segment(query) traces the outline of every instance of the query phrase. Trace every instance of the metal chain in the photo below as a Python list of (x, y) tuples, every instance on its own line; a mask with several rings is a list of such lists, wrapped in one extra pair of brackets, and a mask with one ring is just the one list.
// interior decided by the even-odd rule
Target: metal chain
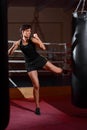
[(77, 12), (82, 2), (83, 2), (82, 6), (81, 13), (83, 13), (85, 5), (86, 0), (80, 0), (74, 12)]
[(85, 1), (87, 0), (83, 0), (83, 3), (81, 13), (83, 13), (85, 5)]

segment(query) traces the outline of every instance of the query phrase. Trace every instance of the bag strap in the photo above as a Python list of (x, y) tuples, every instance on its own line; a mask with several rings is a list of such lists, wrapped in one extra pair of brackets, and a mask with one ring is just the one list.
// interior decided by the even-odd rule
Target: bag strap
[(82, 6), (81, 13), (83, 13), (85, 5), (85, 1), (87, 0), (80, 0), (74, 12), (77, 12), (82, 2)]

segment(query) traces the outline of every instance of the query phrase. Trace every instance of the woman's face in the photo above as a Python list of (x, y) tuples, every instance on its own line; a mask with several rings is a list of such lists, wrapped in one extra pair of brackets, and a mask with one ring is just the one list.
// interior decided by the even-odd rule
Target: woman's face
[(22, 31), (22, 36), (29, 39), (31, 34), (31, 28), (27, 29)]

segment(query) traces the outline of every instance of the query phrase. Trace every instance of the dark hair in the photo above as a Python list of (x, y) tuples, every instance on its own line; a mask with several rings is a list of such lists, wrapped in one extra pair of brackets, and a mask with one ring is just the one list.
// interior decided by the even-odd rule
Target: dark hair
[(32, 29), (31, 25), (27, 24), (23, 24), (20, 28), (20, 33), (25, 30), (28, 29)]

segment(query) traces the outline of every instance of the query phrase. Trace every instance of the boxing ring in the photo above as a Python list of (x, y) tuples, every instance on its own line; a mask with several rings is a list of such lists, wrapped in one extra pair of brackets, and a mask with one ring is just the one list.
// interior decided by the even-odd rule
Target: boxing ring
[[(47, 58), (54, 64), (63, 68), (69, 72), (71, 71), (71, 66), (69, 61), (69, 63), (66, 61), (70, 60), (71, 62), (70, 47), (69, 45), (71, 44), (63, 43), (44, 43), (46, 46), (47, 50), (45, 51), (41, 51), (41, 50), (37, 48), (38, 53), (39, 53)], [(16, 49), (18, 50), (15, 50), (14, 54), (10, 56), (9, 56), (8, 60), (9, 58), (8, 62), (9, 66), (9, 80), (14, 87), (15, 87), (19, 86), (12, 80), (11, 75), (15, 75), (15, 74), (19, 75), (24, 74), (27, 72), (25, 68), (25, 62), (22, 51), (20, 49)], [(10, 48), (15, 41), (13, 41), (9, 40), (8, 43), (8, 48)], [(42, 73), (50, 73), (49, 71), (45, 70), (41, 69), (43, 70), (40, 70), (37, 72)], [(67, 74), (69, 74), (68, 72)]]

